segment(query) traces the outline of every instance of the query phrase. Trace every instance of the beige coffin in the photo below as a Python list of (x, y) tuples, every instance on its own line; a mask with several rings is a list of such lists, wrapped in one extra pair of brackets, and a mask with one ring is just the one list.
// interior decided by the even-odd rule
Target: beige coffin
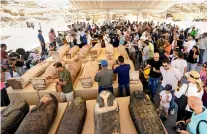
[(71, 48), (67, 54), (66, 52), (66, 59), (72, 59), (78, 52), (80, 48), (77, 46), (75, 46)]
[[(23, 98), (24, 100), (28, 102), (28, 104), (33, 105), (35, 105), (39, 100), (39, 95), (40, 97), (43, 96), (45, 94), (50, 93), (54, 95), (55, 95), (58, 100), (58, 102), (61, 102), (60, 97), (60, 92), (56, 92), (56, 83), (49, 83), (46, 88), (45, 90), (37, 91), (34, 89), (32, 83), (29, 83), (26, 87), (21, 90), (15, 90), (11, 88), (11, 86), (7, 88), (7, 91), (10, 101), (12, 101), (19, 98)], [(78, 80), (77, 78), (73, 85), (74, 89), (75, 88)], [(84, 66), (83, 64), (81, 70), (81, 72)], [(44, 76), (40, 76), (41, 79)]]
[(59, 51), (59, 56), (61, 59), (64, 58), (64, 57), (69, 50), (70, 48), (69, 44), (65, 44), (59, 48), (58, 53)]
[[(117, 101), (119, 105), (119, 110), (121, 130), (121, 134), (137, 134), (136, 130), (132, 121), (128, 108), (129, 101), (129, 97), (123, 97), (121, 98), (116, 98)], [(84, 127), (82, 133), (83, 134), (94, 134), (94, 109), (96, 102), (96, 100), (88, 100), (90, 101), (86, 101), (87, 109), (87, 113), (85, 122)]]
[(22, 89), (29, 83), (30, 83), (32, 78), (36, 77), (41, 75), (51, 63), (52, 62), (45, 61), (43, 62), (38, 64), (30, 69), (24, 74), (20, 77), (8, 79), (7, 81), (9, 85), (12, 85), (10, 86), (14, 89)]
[(86, 45), (84, 46), (79, 50), (79, 54), (78, 58), (82, 60), (83, 59), (85, 59), (88, 55), (91, 48), (91, 46), (90, 45)]
[(97, 43), (90, 51), (90, 58), (94, 60), (97, 59), (98, 59), (98, 57), (102, 49), (101, 47), (101, 43)]

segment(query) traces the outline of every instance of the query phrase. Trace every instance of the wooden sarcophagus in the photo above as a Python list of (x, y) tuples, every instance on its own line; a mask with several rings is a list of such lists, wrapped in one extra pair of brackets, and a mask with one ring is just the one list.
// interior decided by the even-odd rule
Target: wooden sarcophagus
[(105, 53), (107, 61), (108, 60), (112, 60), (114, 57), (113, 45), (109, 43), (107, 43), (105, 49)]
[(101, 43), (97, 43), (90, 51), (90, 56), (92, 60), (98, 59), (99, 54), (101, 53), (101, 48), (102, 50), (101, 45)]
[(94, 78), (96, 74), (99, 70), (99, 66), (97, 62), (98, 61), (89, 61), (85, 64), (83, 72), (80, 78), (79, 77), (79, 81), (80, 81), (83, 88), (90, 88), (92, 85), (94, 81)]
[(18, 99), (10, 103), (10, 105), (6, 107), (6, 108), (1, 111), (1, 134), (13, 134), (17, 129), (22, 121), (29, 111), (29, 106), (27, 102), (22, 99)]
[(37, 77), (44, 73), (44, 72), (46, 69), (51, 63), (52, 62), (46, 61), (43, 62), (38, 64), (30, 69), (20, 77), (12, 78), (8, 79), (7, 81), (10, 86), (14, 89), (22, 89), (28, 84), (31, 82), (32, 78)]
[(70, 72), (72, 79), (72, 80), (74, 83), (77, 78), (81, 70), (82, 66), (81, 61), (78, 59), (73, 59), (75, 60), (71, 60), (65, 61), (65, 68)]
[(89, 54), (91, 47), (90, 45), (86, 45), (82, 47), (79, 51), (79, 57), (78, 55), (79, 59), (85, 59), (88, 54)]
[(45, 94), (40, 100), (40, 102), (33, 108), (32, 109), (27, 115), (22, 122), (16, 132), (16, 134), (46, 134), (49, 132), (50, 128), (53, 123), (57, 113), (58, 103), (58, 101), (54, 95), (50, 94)]
[(70, 48), (69, 44), (64, 44), (64, 45), (60, 47), (58, 51), (59, 53), (59, 58), (62, 59), (63, 59), (66, 54), (69, 50)]
[(119, 134), (121, 133), (120, 126), (119, 112), (119, 108), (118, 104), (113, 95), (110, 91), (103, 91), (98, 95), (97, 100), (97, 102), (95, 106), (94, 114), (95, 126), (95, 134)]
[(135, 91), (130, 97), (129, 110), (130, 114), (138, 134), (165, 134), (165, 132), (154, 106), (150, 100), (149, 98), (144, 92), (140, 91)]
[(75, 46), (71, 48), (68, 52), (67, 54), (66, 52), (66, 59), (71, 59), (77, 54), (80, 49), (79, 46)]
[(73, 101), (71, 103), (66, 109), (61, 122), (57, 132), (57, 134), (81, 134), (83, 129), (84, 124), (86, 116), (86, 111), (87, 113), (86, 107), (86, 103), (82, 98), (78, 97)]

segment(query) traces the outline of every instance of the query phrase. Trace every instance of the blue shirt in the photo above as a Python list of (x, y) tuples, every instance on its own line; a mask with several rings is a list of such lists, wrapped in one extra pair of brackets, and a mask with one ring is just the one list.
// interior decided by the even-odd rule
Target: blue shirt
[(42, 34), (38, 34), (38, 39), (43, 43), (45, 43), (44, 36), (43, 38)]
[[(197, 115), (195, 115), (195, 113), (192, 114), (191, 121), (192, 122), (188, 123), (187, 128), (186, 130), (190, 132), (192, 134), (196, 134), (196, 129), (198, 124), (200, 120), (207, 120), (207, 109), (205, 108), (204, 108), (205, 110), (201, 113)], [(201, 122), (199, 126), (199, 130), (200, 134), (206, 134), (207, 132), (207, 124), (205, 122)]]
[(122, 65), (121, 65), (115, 68), (114, 70), (114, 74), (117, 73), (118, 73), (118, 82), (120, 85), (124, 85), (129, 84), (130, 78), (129, 77), (130, 65), (128, 64), (124, 64)]
[(84, 38), (82, 39), (84, 44), (87, 44), (87, 35), (85, 33), (82, 37)]

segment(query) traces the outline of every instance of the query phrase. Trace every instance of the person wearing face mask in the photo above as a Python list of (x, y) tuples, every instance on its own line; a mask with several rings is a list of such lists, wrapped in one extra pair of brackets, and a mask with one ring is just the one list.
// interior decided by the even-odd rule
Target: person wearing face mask
[[(203, 84), (200, 78), (200, 74), (196, 71), (194, 70), (190, 72), (187, 72), (185, 75), (185, 78), (186, 76), (188, 82), (190, 83), (186, 84), (183, 84), (176, 92), (175, 90), (175, 95), (178, 99), (179, 98), (183, 95), (187, 96), (187, 97), (191, 96), (195, 96), (199, 98), (200, 100), (202, 97), (204, 92), (203, 89)], [(188, 105), (187, 105), (185, 109), (186, 110), (178, 109), (178, 112), (177, 121), (184, 120), (182, 119), (186, 120), (189, 119), (192, 115), (192, 111), (190, 109)]]
[(203, 107), (202, 100), (201, 102), (200, 98), (194, 96), (188, 97), (188, 104), (189, 108), (193, 111), (191, 118), (185, 121), (180, 121), (175, 124), (179, 124), (177, 123), (182, 122), (186, 124), (187, 126), (186, 125), (186, 130), (178, 130), (176, 131), (180, 133), (181, 134), (206, 134), (207, 126), (207, 109)]
[(166, 60), (163, 60), (162, 65), (160, 68), (160, 72), (161, 72), (163, 78), (161, 86), (161, 90), (164, 90), (164, 87), (168, 84), (170, 84), (172, 87), (172, 91), (171, 89), (172, 96), (173, 96), (171, 101), (170, 104), (170, 114), (174, 114), (175, 105), (174, 104), (174, 98), (175, 100), (174, 94), (175, 90), (177, 87), (178, 83), (181, 79), (182, 75), (179, 70), (171, 66), (170, 67), (170, 63), (168, 59), (164, 59)]

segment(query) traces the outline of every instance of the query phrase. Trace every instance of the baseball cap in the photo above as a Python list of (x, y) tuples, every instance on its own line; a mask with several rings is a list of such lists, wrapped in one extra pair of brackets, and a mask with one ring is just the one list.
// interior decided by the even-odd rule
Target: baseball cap
[(102, 60), (100, 61), (102, 68), (104, 66), (108, 66), (108, 62), (106, 60)]
[(168, 91), (172, 90), (172, 86), (169, 84), (168, 83), (165, 87), (165, 90)]

